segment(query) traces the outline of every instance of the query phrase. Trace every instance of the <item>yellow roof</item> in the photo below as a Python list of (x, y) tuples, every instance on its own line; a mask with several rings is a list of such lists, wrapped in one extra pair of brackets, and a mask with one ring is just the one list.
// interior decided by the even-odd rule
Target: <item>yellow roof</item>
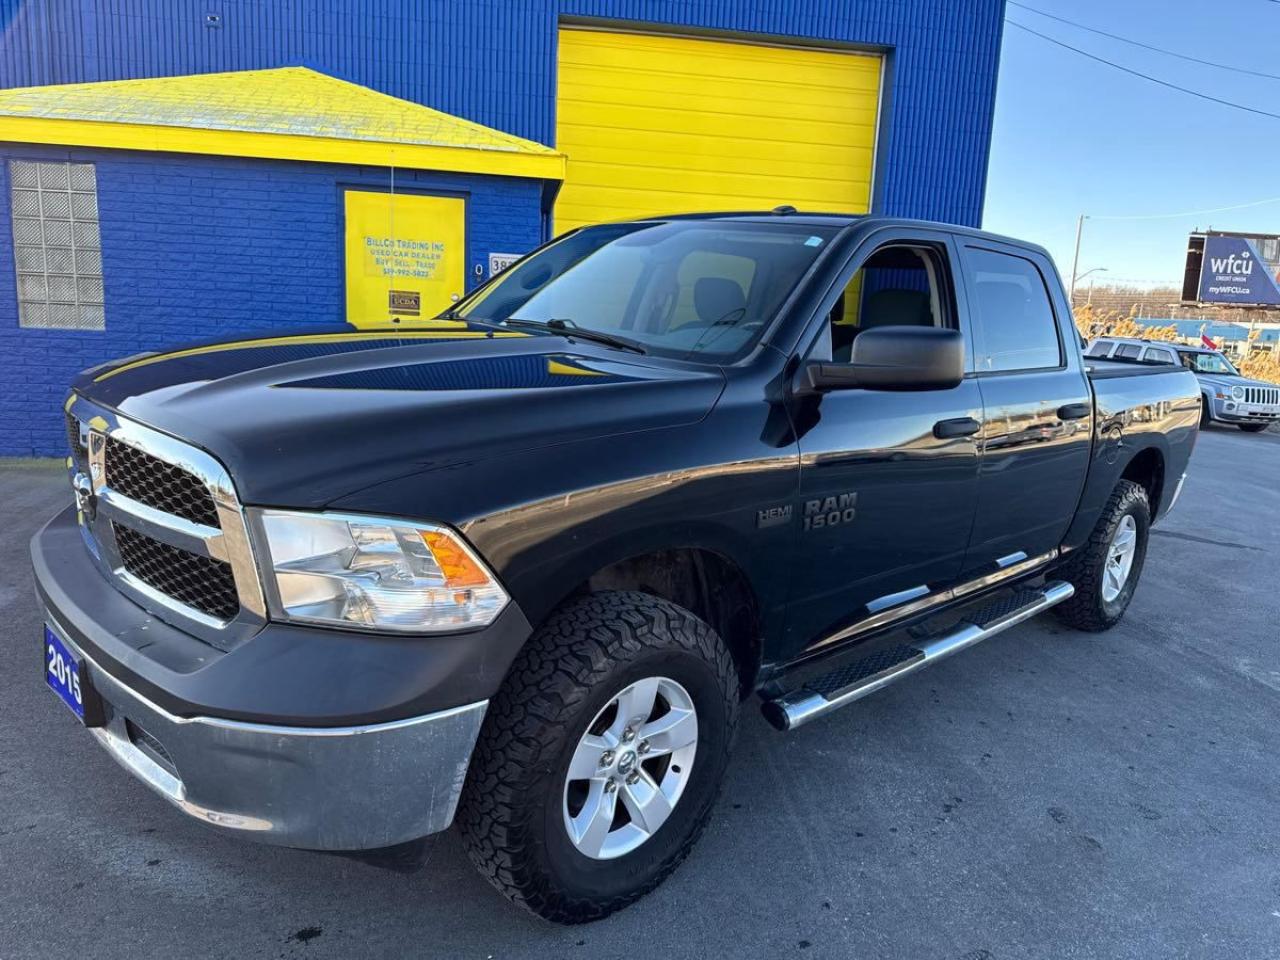
[(566, 158), (549, 147), (302, 67), (285, 68), (0, 90), (0, 140), (23, 142), (361, 164), (563, 180)]

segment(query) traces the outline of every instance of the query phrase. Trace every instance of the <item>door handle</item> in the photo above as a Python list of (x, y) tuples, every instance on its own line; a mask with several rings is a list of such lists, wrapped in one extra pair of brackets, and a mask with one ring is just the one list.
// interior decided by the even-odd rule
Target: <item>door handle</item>
[(1089, 416), (1092, 411), (1091, 405), (1087, 403), (1071, 403), (1059, 407), (1057, 411), (1057, 416), (1062, 420), (1070, 420), (1081, 419)]
[(973, 435), (981, 429), (981, 424), (978, 420), (968, 417), (938, 421), (933, 428), (933, 435), (939, 439), (947, 439)]

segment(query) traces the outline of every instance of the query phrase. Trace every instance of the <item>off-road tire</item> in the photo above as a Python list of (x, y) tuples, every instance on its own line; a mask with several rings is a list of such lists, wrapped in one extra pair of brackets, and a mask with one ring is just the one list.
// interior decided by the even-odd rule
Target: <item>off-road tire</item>
[(1271, 425), (1263, 423), (1264, 424), (1238, 424), (1239, 428), (1244, 432), (1255, 433), (1261, 432), (1267, 429)]
[[(1088, 541), (1071, 553), (1056, 574), (1076, 587), (1072, 598), (1051, 608), (1058, 619), (1080, 631), (1101, 632), (1110, 629), (1120, 621), (1131, 600), (1140, 578), (1145, 559), (1150, 527), (1150, 507), (1146, 490), (1137, 483), (1121, 479), (1109, 498)], [(1109, 602), (1104, 599), (1102, 589), (1108, 552), (1117, 528), (1125, 515), (1133, 515), (1137, 529), (1137, 545), (1132, 567), (1122, 590), (1114, 600)]]
[[(514, 902), (548, 920), (569, 925), (599, 919), (634, 902), (660, 884), (687, 856), (707, 823), (724, 774), (737, 724), (739, 684), (734, 662), (722, 641), (707, 624), (676, 604), (639, 592), (600, 592), (573, 599), (557, 610), (526, 644), (491, 704), (470, 764), (456, 820), (472, 861), (497, 889)], [(694, 701), (698, 718), (697, 752), (688, 783), (668, 820), (637, 849), (613, 860), (593, 860), (573, 848), (563, 821), (563, 791), (568, 762), (583, 733), (603, 706), (626, 686), (645, 676), (668, 676), (683, 685)]]

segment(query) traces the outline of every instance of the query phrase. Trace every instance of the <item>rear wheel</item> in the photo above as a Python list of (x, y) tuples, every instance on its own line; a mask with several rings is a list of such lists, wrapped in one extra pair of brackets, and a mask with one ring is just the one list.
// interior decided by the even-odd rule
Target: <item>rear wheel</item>
[(1150, 510), (1146, 489), (1135, 483), (1123, 479), (1113, 491), (1088, 541), (1071, 554), (1058, 573), (1075, 587), (1075, 596), (1053, 608), (1055, 615), (1064, 622), (1078, 629), (1095, 632), (1107, 630), (1119, 622), (1131, 600), (1144, 565), (1150, 526)]
[(567, 603), (528, 642), (492, 704), (470, 765), (457, 819), (470, 856), (485, 876), (507, 897), (544, 918), (565, 924), (595, 920), (627, 905), (657, 886), (686, 856), (704, 828), (724, 774), (736, 726), (738, 703), (737, 671), (727, 649), (710, 627), (683, 608), (643, 593), (615, 592), (590, 595)]
[(1261, 432), (1267, 429), (1270, 424), (1237, 424), (1242, 431), (1253, 433)]

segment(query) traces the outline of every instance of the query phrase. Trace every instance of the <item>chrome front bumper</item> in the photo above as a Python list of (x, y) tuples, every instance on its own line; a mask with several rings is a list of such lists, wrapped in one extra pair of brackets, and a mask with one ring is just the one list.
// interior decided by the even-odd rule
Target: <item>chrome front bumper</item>
[(1211, 409), (1211, 415), (1213, 419), (1229, 423), (1273, 423), (1280, 422), (1280, 407), (1269, 405), (1260, 405), (1214, 398)]
[(415, 718), (364, 726), (314, 728), (276, 726), (204, 717), (178, 717), (157, 706), (104, 671), (58, 629), (59, 636), (84, 660), (92, 687), (105, 703), (106, 725), (90, 729), (105, 749), (127, 770), (189, 816), (242, 836), (273, 844), (321, 850), (356, 850), (386, 847), (446, 829), (451, 824), (488, 701), (482, 701)]

